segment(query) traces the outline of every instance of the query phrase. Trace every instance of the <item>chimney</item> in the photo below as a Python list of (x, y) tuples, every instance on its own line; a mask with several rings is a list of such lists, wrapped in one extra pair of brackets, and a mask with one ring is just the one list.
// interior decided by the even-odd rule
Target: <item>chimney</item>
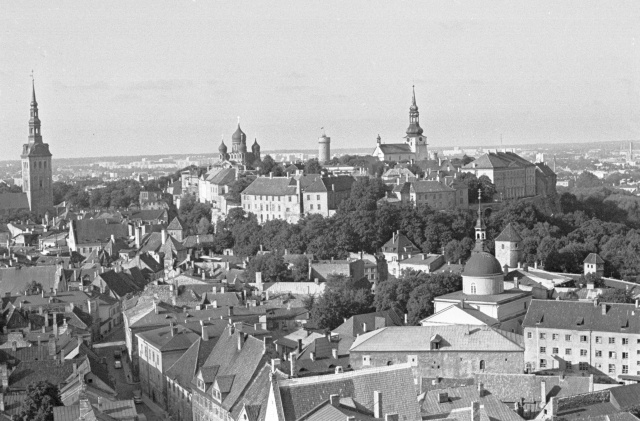
[(528, 263), (525, 262), (523, 266), (523, 271), (528, 272), (529, 268), (529, 267)]
[(331, 396), (330, 394), (330, 402), (331, 406), (338, 407), (340, 406), (340, 395), (336, 394), (332, 394)]
[(13, 352), (16, 352), (17, 350), (17, 343), (16, 341), (12, 341), (11, 344), (11, 348)]
[(3, 363), (0, 367), (0, 379), (2, 383), (2, 389), (3, 391), (7, 391), (9, 384), (8, 380), (9, 376), (8, 369), (6, 363)]
[(332, 358), (334, 359), (338, 359), (338, 350), (337, 348), (333, 348), (332, 351)]
[(48, 348), (49, 356), (55, 356), (57, 352), (55, 340), (51, 339), (50, 339), (48, 343)]
[(141, 238), (142, 236), (141, 231), (141, 227), (135, 227), (135, 245), (137, 249), (139, 249), (141, 245)]
[(229, 306), (228, 309), (228, 316), (231, 317), (234, 315), (234, 308), (233, 306)]
[(296, 358), (296, 354), (294, 352), (290, 352), (289, 356), (290, 366), (290, 376), (292, 377), (296, 377), (296, 373), (295, 368), (296, 366), (295, 362)]
[(605, 316), (607, 312), (607, 304), (603, 303), (601, 306), (602, 310), (602, 315)]
[(161, 232), (161, 240), (163, 246), (166, 242), (167, 238), (167, 233), (166, 229), (163, 228)]
[(102, 396), (98, 396), (98, 406), (99, 410), (103, 411), (103, 398)]
[(557, 416), (558, 408), (558, 398), (556, 397), (551, 397), (550, 402), (550, 407), (549, 414), (548, 412), (549, 417), (553, 417)]
[(478, 395), (481, 397), (485, 396), (484, 395), (484, 387), (483, 383), (478, 383), (477, 385)]
[(373, 401), (374, 409), (374, 418), (382, 418), (382, 408), (383, 404), (382, 399), (382, 393), (379, 391), (374, 391)]
[(480, 421), (480, 403), (477, 401), (473, 401), (471, 404), (471, 421)]
[(367, 333), (367, 324), (365, 321), (363, 324), (362, 322), (362, 327), (363, 333)]
[(519, 289), (519, 281), (517, 277), (514, 277), (514, 289)]
[(239, 328), (237, 331), (237, 345), (238, 351), (241, 351), (245, 341), (244, 334)]
[(174, 326), (173, 321), (170, 321), (170, 325), (169, 323), (170, 328), (170, 332), (172, 337), (173, 337), (175, 332), (174, 331)]
[(548, 403), (547, 402), (547, 396), (546, 383), (544, 380), (540, 382), (540, 392), (541, 402), (544, 404)]
[(49, 314), (48, 312), (44, 312), (44, 325), (43, 329), (47, 327), (49, 327)]
[(297, 350), (298, 355), (300, 355), (302, 352), (302, 339), (298, 339), (298, 343)]
[(538, 269), (538, 261), (536, 261), (538, 260), (534, 261), (534, 269)]
[(309, 354), (310, 358), (311, 361), (315, 361), (315, 352), (311, 351)]
[(4, 412), (5, 411), (4, 398), (4, 393), (0, 393), (0, 412)]
[(635, 302), (635, 307), (637, 310), (640, 306), (640, 300), (636, 299)]
[(72, 365), (73, 369), (73, 373), (74, 375), (77, 374), (77, 363), (75, 362), (74, 361)]
[(158, 304), (155, 300), (153, 303), (154, 311), (155, 314), (159, 314)]
[(449, 401), (448, 394), (447, 392), (439, 392), (438, 395), (438, 403), (445, 403)]
[(54, 335), (57, 339), (58, 335), (58, 330), (57, 317), (57, 313), (53, 313), (53, 318), (52, 322), (53, 324), (53, 329)]
[(205, 325), (203, 320), (200, 320), (201, 330), (201, 336), (203, 341), (208, 341), (209, 339), (208, 332)]

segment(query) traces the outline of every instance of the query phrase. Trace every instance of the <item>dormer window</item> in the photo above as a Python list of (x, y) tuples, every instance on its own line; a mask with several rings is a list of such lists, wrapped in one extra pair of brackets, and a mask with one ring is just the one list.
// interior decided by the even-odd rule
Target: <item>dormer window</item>
[(212, 395), (216, 400), (221, 401), (221, 395), (220, 391), (216, 388), (213, 388), (212, 391)]
[(204, 392), (205, 390), (205, 384), (203, 380), (202, 379), (198, 379), (197, 381), (198, 387), (200, 390)]

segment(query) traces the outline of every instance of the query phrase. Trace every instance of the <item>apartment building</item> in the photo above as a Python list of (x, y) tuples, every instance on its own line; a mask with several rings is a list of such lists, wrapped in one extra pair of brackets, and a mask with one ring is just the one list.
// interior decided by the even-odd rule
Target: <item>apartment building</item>
[(260, 177), (253, 181), (243, 192), (241, 196), (242, 208), (247, 212), (253, 213), (257, 216), (258, 222), (263, 223), (269, 220), (278, 219), (286, 220), (291, 223), (295, 223), (303, 214), (303, 202), (300, 182), (292, 177), (270, 177)]
[(525, 368), (532, 372), (563, 371), (569, 374), (593, 374), (595, 381), (606, 380), (622, 381), (640, 377), (640, 308), (638, 304), (620, 304), (592, 302), (532, 300), (523, 324), (525, 341)]
[(536, 175), (537, 169), (536, 165), (512, 152), (491, 152), (482, 155), (475, 160), (462, 167), (460, 171), (474, 174), (479, 178), (484, 175), (488, 177), (495, 186), (500, 199), (512, 199), (526, 197), (531, 197), (537, 194), (536, 187), (536, 183), (542, 183), (541, 177), (545, 174), (538, 174), (538, 181), (536, 181)]

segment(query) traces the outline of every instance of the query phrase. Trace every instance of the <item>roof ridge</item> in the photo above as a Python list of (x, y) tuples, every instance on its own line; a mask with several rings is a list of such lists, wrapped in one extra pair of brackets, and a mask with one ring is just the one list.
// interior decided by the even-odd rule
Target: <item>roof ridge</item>
[(347, 379), (377, 373), (381, 373), (404, 370), (405, 369), (411, 370), (411, 367), (409, 363), (402, 363), (389, 366), (373, 367), (373, 368), (357, 370), (334, 374), (313, 376), (298, 378), (292, 378), (279, 381), (279, 387), (289, 387), (331, 382), (339, 380)]

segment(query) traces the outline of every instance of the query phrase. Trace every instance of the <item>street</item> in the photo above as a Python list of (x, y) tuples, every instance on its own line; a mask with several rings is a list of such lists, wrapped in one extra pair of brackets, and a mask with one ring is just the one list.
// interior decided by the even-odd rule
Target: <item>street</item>
[[(114, 379), (118, 399), (133, 399), (133, 391), (140, 388), (138, 383), (131, 383), (130, 361), (125, 350), (124, 339), (125, 339), (123, 327), (121, 326), (112, 332), (102, 340), (94, 344), (94, 352), (99, 356), (106, 359), (110, 376)], [(149, 421), (160, 421), (164, 419), (160, 408), (157, 408), (155, 413), (146, 402), (140, 404), (136, 404), (136, 408), (139, 414), (144, 414)], [(114, 353), (117, 349), (123, 350), (122, 365), (122, 369), (116, 369)], [(150, 406), (154, 404), (149, 402)]]

